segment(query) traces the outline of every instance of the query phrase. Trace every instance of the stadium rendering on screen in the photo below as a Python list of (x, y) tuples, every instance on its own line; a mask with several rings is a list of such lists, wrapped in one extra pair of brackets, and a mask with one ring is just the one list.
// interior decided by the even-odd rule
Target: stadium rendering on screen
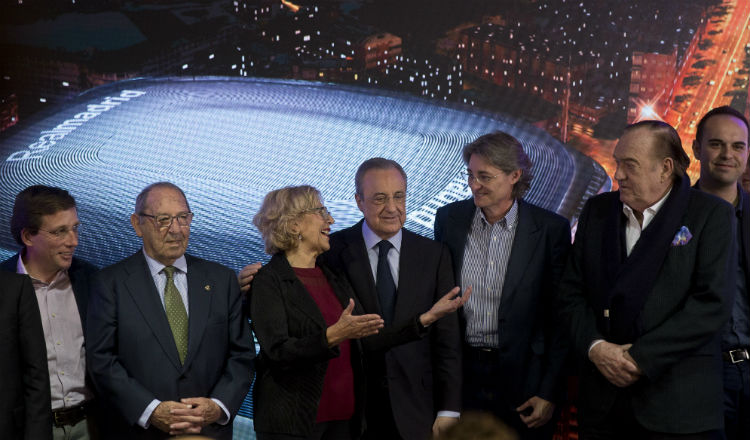
[(596, 162), (564, 145), (540, 129), (510, 117), (425, 100), (405, 94), (374, 89), (313, 82), (253, 78), (195, 77), (187, 78), (150, 78), (122, 81), (89, 90), (70, 101), (11, 128), (0, 139), (0, 258), (8, 257), (18, 249), (8, 229), (15, 194), (29, 185), (42, 184), (67, 188), (76, 199), (82, 225), (77, 255), (99, 266), (109, 265), (136, 251), (141, 246), (129, 223), (136, 195), (144, 186), (157, 181), (171, 181), (185, 190), (194, 218), (188, 252), (238, 269), (250, 262), (266, 261), (261, 238), (251, 221), (266, 193), (281, 186), (307, 184), (319, 188), (335, 220), (334, 231), (349, 226), (362, 218), (354, 199), (354, 173), (361, 162), (376, 155), (398, 161), (408, 174), (407, 228), (430, 237), (435, 210), (442, 205), (471, 196), (460, 172), (465, 169), (460, 153), (463, 146), (482, 134), (501, 129), (519, 138), (532, 161), (534, 178), (526, 200), (575, 220), (584, 200), (611, 185), (608, 176)]

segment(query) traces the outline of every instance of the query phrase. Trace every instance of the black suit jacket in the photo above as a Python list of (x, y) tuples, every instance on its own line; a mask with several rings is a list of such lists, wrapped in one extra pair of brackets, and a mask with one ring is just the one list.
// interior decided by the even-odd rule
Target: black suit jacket
[(0, 437), (4, 439), (14, 439), (37, 440), (52, 439), (52, 429), (50, 388), (45, 340), (36, 296), (29, 277), (0, 270), (0, 389), (4, 395), (0, 399)]
[[(445, 246), (402, 228), (403, 233), (400, 256), (399, 281), (394, 320), (394, 325), (382, 329), (379, 334), (362, 340), (366, 355), (368, 374), (380, 374), (371, 368), (384, 363), (395, 422), (402, 437), (406, 439), (428, 438), (437, 412), (442, 410), (459, 411), (461, 396), (461, 358), (457, 313), (450, 314), (430, 326), (426, 332), (422, 332), (417, 320), (419, 315), (430, 309), (433, 304), (454, 286), (450, 255)], [(331, 249), (320, 256), (332, 268), (341, 271), (346, 275), (366, 313), (381, 313), (372, 272), (366, 249), (360, 223), (331, 235)], [(367, 424), (379, 422), (367, 420)]]
[[(567, 351), (567, 339), (562, 332), (556, 309), (556, 298), (558, 285), (570, 248), (570, 223), (563, 217), (518, 199), (518, 222), (506, 272), (498, 317), (499, 343), (499, 356), (503, 371), (500, 394), (504, 396), (509, 409), (513, 410), (532, 396), (538, 396), (548, 401), (559, 402), (563, 383), (563, 368)], [(463, 289), (467, 287), (460, 282), (465, 246), (476, 209), (473, 198), (449, 204), (437, 210), (434, 229), (436, 240), (446, 243), (452, 254), (456, 277)]]
[[(253, 281), (250, 299), (250, 315), (253, 329), (261, 348), (257, 363), (258, 376), (254, 388), (254, 427), (257, 432), (293, 435), (305, 437), (311, 433), (315, 421), (329, 359), (339, 356), (339, 347), (329, 347), (326, 336), (327, 325), (317, 305), (282, 254), (276, 254), (259, 271)], [(359, 340), (354, 339), (350, 341), (351, 351), (351, 365), (354, 373), (356, 405), (352, 433), (355, 438), (360, 434), (364, 388), (364, 380)], [(344, 277), (336, 276), (324, 266), (320, 266), (343, 308), (347, 307), (354, 293)], [(363, 314), (361, 307), (357, 304), (352, 314)]]
[[(102, 270), (95, 275), (88, 313), (86, 333), (88, 366), (99, 395), (115, 409), (108, 420), (106, 438), (136, 439), (167, 438), (166, 434), (151, 426), (147, 431), (136, 425), (144, 410), (153, 399), (178, 401), (187, 397), (206, 397), (219, 399), (234, 417), (248, 391), (253, 375), (254, 350), (247, 321), (243, 316), (236, 274), (222, 265), (186, 255), (187, 264), (189, 323), (189, 342), (186, 360), (182, 366), (166, 315), (143, 253), (139, 251), (131, 257)], [(225, 427), (215, 424), (204, 427), (202, 433), (220, 439), (232, 439), (232, 423), (231, 419)]]
[[(582, 424), (600, 422), (610, 411), (618, 393), (625, 393), (631, 400), (632, 410), (639, 424), (649, 430), (668, 433), (693, 433), (721, 428), (723, 423), (722, 368), (720, 353), (721, 330), (728, 317), (735, 289), (736, 255), (732, 206), (715, 197), (690, 188), (688, 202), (680, 223), (690, 231), (692, 238), (684, 245), (671, 245), (661, 266), (652, 268), (659, 272), (639, 316), (640, 335), (633, 340), (629, 352), (644, 373), (644, 377), (625, 389), (617, 388), (606, 380), (588, 359), (588, 349), (594, 340), (607, 338), (601, 298), (605, 293), (592, 288), (602, 277), (604, 261), (611, 252), (603, 246), (605, 232), (622, 212), (612, 208), (614, 203), (620, 203), (618, 191), (592, 197), (586, 204), (580, 216), (573, 250), (561, 283), (561, 313), (571, 335), (573, 345), (583, 365), (580, 380), (580, 419)], [(668, 243), (673, 240), (673, 235), (658, 238)]]
[[(68, 272), (80, 317), (82, 328), (85, 333), (87, 306), (90, 293), (91, 280), (94, 273), (98, 271), (97, 267), (83, 260), (74, 257)], [(0, 263), (0, 269), (15, 272), (17, 271), (17, 265), (19, 256), (21, 255), (17, 254), (12, 257)]]

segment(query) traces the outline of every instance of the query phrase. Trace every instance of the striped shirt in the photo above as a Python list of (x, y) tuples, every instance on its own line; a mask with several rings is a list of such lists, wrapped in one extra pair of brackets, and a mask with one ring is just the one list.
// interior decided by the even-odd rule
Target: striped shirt
[(515, 199), (506, 216), (492, 225), (487, 221), (481, 209), (476, 209), (467, 239), (461, 272), (461, 284), (464, 289), (469, 286), (473, 287), (472, 294), (464, 308), (464, 315), (466, 319), (466, 342), (473, 347), (499, 348), (498, 315), (506, 272), (518, 221), (518, 205)]

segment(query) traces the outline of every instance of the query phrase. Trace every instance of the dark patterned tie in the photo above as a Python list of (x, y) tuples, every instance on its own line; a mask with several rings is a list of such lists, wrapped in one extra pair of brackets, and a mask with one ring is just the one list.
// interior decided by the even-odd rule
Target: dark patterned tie
[(387, 258), (388, 252), (393, 245), (387, 240), (383, 240), (378, 243), (379, 253), (377, 266), (376, 289), (380, 303), (384, 321), (387, 326), (393, 322), (394, 316), (396, 296), (396, 287)]
[(163, 270), (167, 277), (164, 293), (164, 301), (167, 318), (170, 325), (175, 342), (178, 351), (180, 362), (184, 363), (188, 347), (188, 316), (180, 294), (174, 282), (174, 278), (175, 267), (171, 266), (166, 266)]

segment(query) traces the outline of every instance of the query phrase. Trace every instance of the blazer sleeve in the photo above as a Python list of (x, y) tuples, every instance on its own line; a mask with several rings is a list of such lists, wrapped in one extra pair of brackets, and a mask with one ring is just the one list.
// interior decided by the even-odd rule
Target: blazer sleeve
[(87, 314), (86, 335), (86, 343), (87, 367), (95, 386), (101, 395), (108, 396), (108, 401), (117, 408), (129, 424), (135, 425), (150, 402), (156, 398), (154, 394), (130, 376), (118, 357), (118, 321), (116, 275), (110, 272), (98, 272), (94, 278)]
[(547, 290), (541, 294), (545, 297), (543, 302), (544, 312), (544, 333), (549, 349), (545, 350), (544, 368), (545, 372), (540, 385), (539, 396), (550, 401), (559, 401), (562, 394), (564, 368), (568, 350), (568, 338), (564, 331), (557, 309), (557, 297), (562, 276), (569, 256), (571, 245), (570, 227), (568, 221), (559, 221), (550, 225), (550, 232), (551, 238), (549, 268), (550, 281)]
[[(271, 270), (262, 270), (254, 277), (250, 300), (250, 315), (254, 331), (260, 345), (264, 363), (268, 362), (279, 368), (287, 370), (309, 368), (310, 363), (323, 362), (339, 355), (338, 347), (328, 347), (325, 325), (321, 326), (305, 316), (299, 308), (288, 303), (287, 296), (293, 288), (304, 288), (301, 284), (293, 283), (283, 280)], [(297, 326), (305, 326), (309, 331), (305, 334), (291, 334), (289, 330), (293, 320)]]
[(698, 240), (698, 247), (689, 289), (685, 296), (683, 306), (659, 325), (639, 337), (628, 351), (647, 377), (653, 380), (683, 358), (694, 352), (711, 341), (722, 328), (730, 315), (736, 286), (737, 254), (734, 214), (730, 205), (724, 203), (710, 210), (705, 224), (699, 236), (693, 238)]
[(575, 353), (583, 360), (588, 361), (588, 350), (591, 343), (595, 340), (604, 338), (597, 328), (595, 313), (588, 301), (584, 275), (584, 253), (588, 224), (592, 209), (590, 201), (587, 201), (580, 215), (574, 243), (559, 285), (558, 306), (563, 327), (569, 334)]
[(224, 404), (233, 416), (237, 413), (252, 383), (255, 373), (254, 363), (255, 353), (254, 343), (251, 336), (248, 322), (244, 315), (242, 305), (242, 299), (237, 278), (234, 272), (225, 267), (229, 288), (229, 308), (227, 312), (229, 316), (228, 351), (223, 373), (211, 391), (210, 396), (219, 400)]
[[(434, 323), (430, 334), (433, 351), (433, 374), (436, 411), (460, 411), (461, 407), (462, 377), (462, 367), (461, 344), (458, 317), (457, 312), (453, 312)], [(434, 294), (433, 303), (437, 301), (455, 286), (450, 253), (445, 245), (440, 245), (441, 249), (437, 272), (437, 288)]]
[(21, 351), (25, 412), (25, 425), (24, 436), (25, 440), (52, 439), (51, 403), (49, 375), (47, 365), (47, 356), (45, 339), (38, 305), (35, 293), (30, 278), (24, 275), (20, 287), (20, 293), (18, 314), (19, 334), (19, 346)]

